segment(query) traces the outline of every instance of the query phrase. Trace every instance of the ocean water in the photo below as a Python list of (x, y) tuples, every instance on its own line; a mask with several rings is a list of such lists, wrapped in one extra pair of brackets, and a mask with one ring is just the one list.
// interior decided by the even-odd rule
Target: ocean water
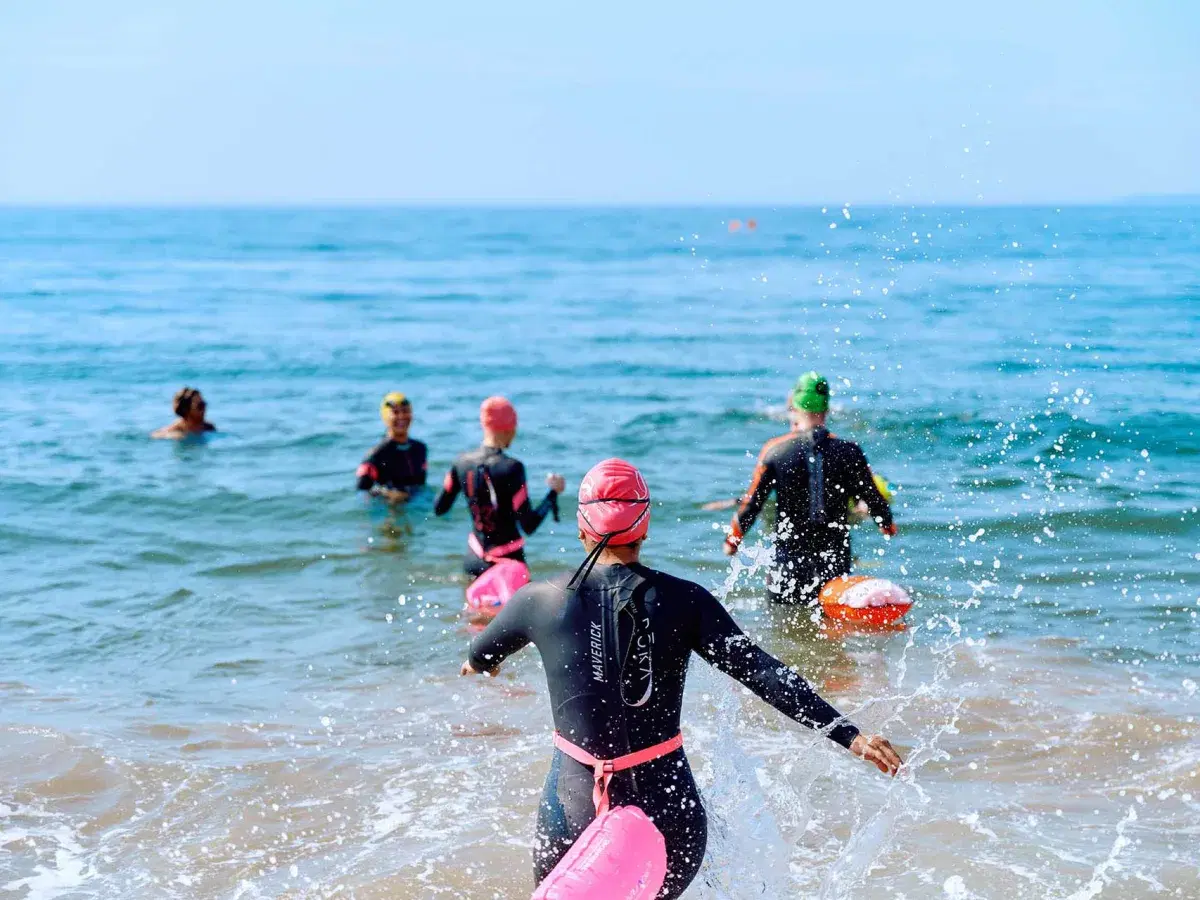
[[(478, 443), (477, 404), (491, 393), (510, 395), (522, 415), (515, 452), (536, 480), (560, 470), (572, 487), (595, 460), (618, 454), (643, 468), (655, 497), (646, 562), (712, 587), (746, 628), (867, 728), (885, 732), (909, 757), (906, 774), (892, 782), (773, 712), (697, 659), (690, 678), (684, 733), (712, 818), (708, 860), (687, 897), (1095, 898), (1200, 897), (1200, 264), (1198, 207), (1064, 208), (0, 210), (0, 895), (20, 898), (527, 897), (535, 800), (549, 759), (549, 719), (536, 652), (522, 653), (494, 680), (456, 677), (471, 630), (461, 615), (465, 510), (434, 521), (428, 494), (397, 514), (354, 494), (353, 469), (382, 433), (376, 406), (388, 389), (409, 393), (435, 484), (455, 454)], [(862, 443), (874, 467), (897, 486), (898, 539), (857, 529), (858, 569), (903, 583), (918, 600), (904, 631), (851, 633), (763, 602), (769, 541), (758, 527), (737, 561), (720, 555), (721, 514), (701, 506), (742, 491), (761, 443), (786, 429), (783, 398), (796, 375), (816, 367), (834, 380), (833, 430)], [(149, 441), (181, 384), (202, 388), (219, 432), (198, 444)], [(572, 568), (580, 558), (570, 502), (528, 542), (535, 577)]]

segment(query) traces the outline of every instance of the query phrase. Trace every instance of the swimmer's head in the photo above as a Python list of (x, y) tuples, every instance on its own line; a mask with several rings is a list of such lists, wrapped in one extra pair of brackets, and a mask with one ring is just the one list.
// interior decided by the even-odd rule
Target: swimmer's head
[(199, 390), (185, 386), (174, 395), (173, 408), (176, 415), (182, 419), (192, 421), (204, 421), (206, 409), (206, 402)]
[(638, 543), (647, 536), (650, 517), (650, 492), (643, 477), (636, 467), (621, 459), (611, 458), (598, 463), (585, 476), (579, 486), (577, 520), (581, 539), (597, 542), (605, 541), (608, 546), (618, 546)]
[(411, 424), (413, 416), (411, 403), (405, 394), (398, 392), (389, 392), (383, 399), (380, 406), (380, 416), (390, 432), (406, 433), (408, 428)]
[(515, 408), (509, 400), (500, 396), (492, 396), (483, 401), (480, 408), (480, 422), (485, 434), (485, 440), (489, 445), (504, 448), (511, 444), (517, 430), (517, 414)]
[(791, 405), (793, 409), (803, 412), (812, 413), (827, 413), (829, 406), (830, 390), (828, 379), (814, 371), (810, 371), (800, 376), (793, 389), (791, 396)]

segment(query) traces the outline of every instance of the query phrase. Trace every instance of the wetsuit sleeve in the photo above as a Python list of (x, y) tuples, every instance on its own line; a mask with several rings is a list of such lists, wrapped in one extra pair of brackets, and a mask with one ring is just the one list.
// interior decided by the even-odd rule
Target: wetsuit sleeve
[(866, 503), (871, 515), (886, 532), (893, 527), (893, 518), (889, 503), (880, 492), (875, 484), (873, 475), (864, 453), (860, 447), (853, 445), (851, 454), (852, 474), (852, 490), (855, 495)]
[(550, 490), (536, 508), (531, 505), (529, 501), (528, 490), (524, 466), (518, 462), (515, 468), (514, 482), (513, 509), (522, 530), (526, 535), (532, 535), (553, 509), (557, 493)]
[(461, 485), (458, 477), (457, 466), (452, 466), (445, 476), (442, 488), (436, 496), (434, 506), (434, 515), (439, 516), (444, 515), (452, 506), (461, 489)]
[(739, 545), (745, 534), (753, 524), (760, 513), (776, 483), (776, 475), (774, 466), (767, 456), (767, 451), (765, 447), (760, 453), (749, 487), (739, 502), (736, 512), (730, 524), (726, 537), (727, 542), (735, 547)]
[(428, 480), (427, 465), (427, 448), (425, 444), (417, 442), (415, 446), (417, 470), (414, 477), (414, 487), (426, 485)]
[(382, 451), (377, 447), (359, 466), (356, 473), (357, 479), (356, 490), (370, 490), (377, 482), (379, 478), (379, 458)]
[(858, 728), (842, 718), (841, 714), (820, 696), (806, 679), (754, 643), (736, 624), (722, 605), (708, 592), (697, 586), (695, 590), (695, 628), (693, 650), (709, 663), (739, 681), (763, 700), (791, 719), (811, 728), (825, 731), (830, 739), (847, 749), (859, 732)]
[(531, 589), (527, 587), (520, 590), (502, 607), (500, 611), (484, 630), (470, 644), (468, 661), (477, 672), (489, 671), (500, 665), (505, 659), (531, 642), (531, 618), (536, 601)]

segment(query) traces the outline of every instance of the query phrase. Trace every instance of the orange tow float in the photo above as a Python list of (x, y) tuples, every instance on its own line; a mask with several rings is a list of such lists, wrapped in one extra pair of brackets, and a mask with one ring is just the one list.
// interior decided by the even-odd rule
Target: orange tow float
[(885, 579), (862, 575), (836, 577), (825, 584), (818, 596), (824, 613), (831, 618), (849, 622), (872, 625), (887, 625), (903, 617), (914, 604), (905, 589)]

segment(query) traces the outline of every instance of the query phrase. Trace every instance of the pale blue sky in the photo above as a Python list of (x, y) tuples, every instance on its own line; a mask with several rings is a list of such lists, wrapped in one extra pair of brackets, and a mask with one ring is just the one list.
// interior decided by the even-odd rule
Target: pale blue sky
[(1097, 201), (1144, 193), (1200, 193), (1200, 2), (882, 2), (733, 4), (728, 2), (454, 3), (171, 0), (0, 0), (0, 203), (445, 202), (978, 202)]

